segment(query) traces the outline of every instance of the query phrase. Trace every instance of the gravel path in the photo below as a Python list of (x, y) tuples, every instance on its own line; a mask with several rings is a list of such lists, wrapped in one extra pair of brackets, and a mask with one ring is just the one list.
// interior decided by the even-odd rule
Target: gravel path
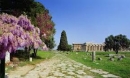
[[(35, 68), (29, 71), (28, 72), (26, 75), (17, 74), (13, 73), (15, 74), (9, 74), (8, 77), (11, 78), (98, 78), (96, 77), (98, 74), (98, 77), (107, 78), (119, 78), (121, 77), (111, 74), (109, 74), (109, 72), (104, 71), (100, 69), (93, 69), (90, 67), (88, 67), (80, 63), (74, 61), (62, 55), (58, 54), (57, 53), (54, 57), (48, 60), (44, 61), (39, 64), (36, 65)], [(24, 70), (21, 71), (24, 72)]]

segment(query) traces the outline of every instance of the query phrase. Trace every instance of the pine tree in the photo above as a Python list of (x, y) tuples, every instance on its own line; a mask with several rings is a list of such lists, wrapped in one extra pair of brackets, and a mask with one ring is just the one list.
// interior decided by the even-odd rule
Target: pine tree
[(58, 50), (63, 51), (67, 51), (68, 49), (68, 43), (67, 39), (66, 32), (63, 30), (61, 34), (60, 42), (58, 46)]

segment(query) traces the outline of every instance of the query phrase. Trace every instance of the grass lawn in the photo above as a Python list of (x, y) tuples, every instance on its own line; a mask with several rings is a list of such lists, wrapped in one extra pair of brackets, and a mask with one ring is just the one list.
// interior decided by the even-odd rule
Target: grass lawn
[(48, 51), (40, 51), (40, 49), (37, 53), (37, 57), (36, 58), (32, 58), (32, 62), (27, 61), (29, 60), (25, 61), (21, 61), (24, 62), (19, 65), (22, 66), (28, 64), (34, 65), (43, 61), (46, 59), (48, 59), (54, 56), (54, 52)]
[[(18, 66), (33, 65), (37, 65), (36, 64), (41, 62), (54, 56), (54, 52), (48, 51), (38, 51), (37, 53), (37, 57), (36, 58), (32, 58), (32, 62), (30, 62), (28, 58), (28, 60), (20, 60), (20, 64), (19, 62)], [(10, 70), (14, 70), (16, 69), (10, 66), (6, 66), (5, 70), (7, 71), (5, 72), (9, 72)]]
[[(116, 54), (113, 52), (96, 52), (96, 61), (94, 62), (92, 62), (91, 55), (91, 51), (90, 53), (88, 52), (89, 53), (83, 52), (69, 52), (69, 54), (66, 54), (66, 56), (74, 60), (83, 64), (87, 66), (89, 66), (93, 68), (102, 69), (111, 73), (122, 77), (123, 78), (129, 78), (130, 76), (130, 52), (119, 52), (119, 54), (123, 55), (127, 56), (126, 57), (119, 61), (115, 56), (114, 61), (107, 60), (110, 58), (106, 56), (109, 54)], [(103, 59), (101, 60), (97, 60), (98, 57), (99, 59), (99, 57)]]

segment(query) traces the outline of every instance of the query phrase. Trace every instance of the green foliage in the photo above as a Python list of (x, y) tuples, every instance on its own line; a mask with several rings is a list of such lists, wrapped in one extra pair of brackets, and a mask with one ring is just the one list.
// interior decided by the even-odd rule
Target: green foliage
[(50, 48), (48, 49), (53, 49), (56, 45), (53, 37), (49, 39), (45, 39), (45, 43), (47, 46), (48, 47)]
[(25, 11), (27, 14), (28, 15), (31, 10), (31, 7), (33, 7), (33, 4), (34, 0), (1, 0), (1, 4), (0, 9), (1, 7), (1, 12), (6, 12), (4, 13), (12, 14), (16, 16), (18, 16), (24, 13)]
[(63, 30), (61, 34), (60, 42), (58, 48), (58, 50), (63, 51), (68, 51), (68, 43), (67, 39), (66, 32)]
[(33, 1), (35, 0), (1, 0), (1, 4), (3, 5), (0, 6), (1, 10), (1, 14), (2, 12), (6, 13), (11, 14), (15, 16), (21, 16), (19, 15), (24, 14), (28, 15), (28, 18), (29, 16), (31, 20), (34, 25), (36, 26), (37, 22), (36, 21), (36, 17), (37, 13), (41, 13), (45, 11), (45, 8), (41, 3), (37, 2)]
[(28, 14), (31, 18), (31, 20), (36, 27), (37, 25), (37, 18), (36, 20), (37, 14), (43, 13), (45, 10), (45, 8), (41, 3), (37, 2), (33, 2), (32, 6), (33, 5), (30, 9), (31, 9), (29, 13)]
[(105, 45), (104, 49), (105, 51), (112, 50), (113, 49), (116, 53), (117, 54), (118, 54), (118, 50), (122, 50), (120, 49), (124, 50), (128, 49), (130, 45), (130, 41), (125, 35), (119, 34), (121, 35), (117, 35), (115, 36), (111, 35), (106, 38), (105, 39)]
[(72, 51), (72, 45), (68, 45), (68, 51)]

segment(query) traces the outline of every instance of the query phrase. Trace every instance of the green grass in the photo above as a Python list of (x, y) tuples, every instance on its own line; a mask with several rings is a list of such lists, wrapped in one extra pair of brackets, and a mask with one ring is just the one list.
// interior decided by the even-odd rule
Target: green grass
[[(66, 56), (74, 60), (83, 64), (87, 66), (89, 66), (93, 68), (102, 69), (111, 73), (122, 77), (123, 78), (129, 78), (130, 76), (130, 52), (121, 52), (118, 54), (122, 54), (126, 56), (123, 60), (118, 61), (117, 58), (113, 58), (116, 60), (112, 61), (108, 60), (109, 58), (110, 57), (105, 57), (109, 54), (116, 54), (113, 52), (96, 52), (96, 61), (94, 62), (92, 62), (91, 56), (89, 52), (87, 56), (87, 53), (85, 52), (77, 52), (79, 54), (75, 54), (77, 53), (75, 52), (69, 52), (69, 54), (66, 54)], [(98, 57), (102, 58), (102, 60), (97, 60)]]
[(36, 58), (32, 58), (32, 62), (29, 62), (29, 60), (23, 61), (22, 62), (20, 65), (21, 66), (28, 65), (26, 64), (34, 65), (43, 61), (47, 59), (49, 59), (54, 56), (54, 53), (50, 51), (40, 51), (40, 49), (37, 53), (37, 57)]
[(53, 55), (54, 57), (54, 52), (52, 51), (38, 51), (37, 56), (41, 57), (43, 59), (48, 59), (52, 57)]
[[(20, 66), (31, 65), (35, 65), (47, 59), (49, 59), (54, 56), (54, 52), (48, 51), (40, 51), (40, 49), (37, 53), (37, 57), (36, 58), (32, 58), (32, 62), (28, 61), (30, 60), (26, 60), (23, 58), (24, 59), (19, 61), (21, 62), (17, 65)], [(12, 67), (8, 66), (6, 66), (6, 72), (8, 72), (12, 70), (16, 70)]]

